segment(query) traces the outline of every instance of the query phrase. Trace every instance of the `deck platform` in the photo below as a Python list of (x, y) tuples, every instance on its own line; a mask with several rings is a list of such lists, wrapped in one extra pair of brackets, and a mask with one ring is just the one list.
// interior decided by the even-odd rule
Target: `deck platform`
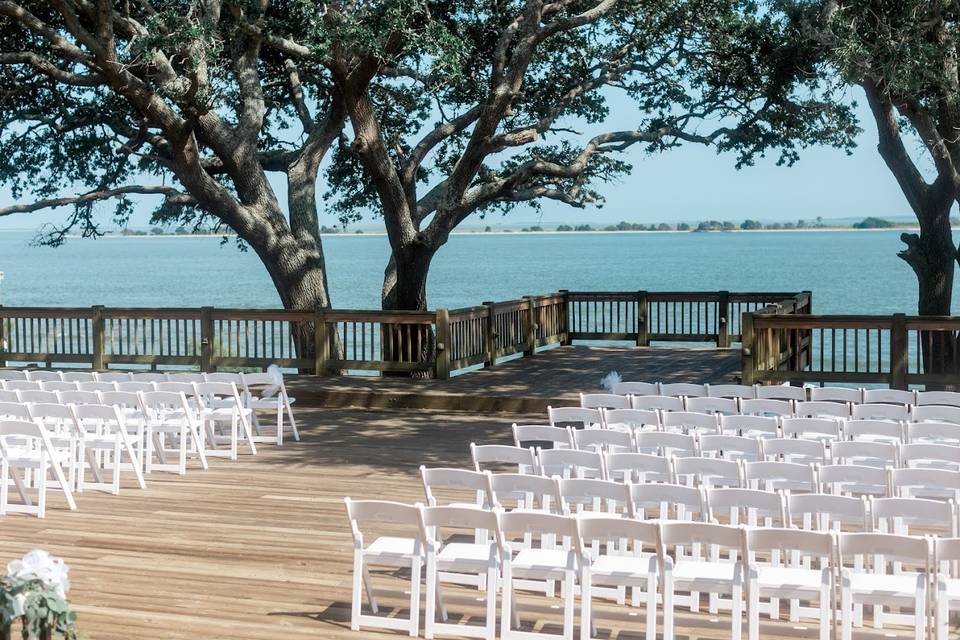
[[(63, 500), (52, 493), (46, 520), (20, 514), (1, 517), (0, 565), (38, 546), (64, 558), (70, 567), (71, 594), (83, 632), (96, 640), (212, 639), (257, 640), (296, 639), (374, 640), (407, 637), (391, 631), (349, 631), (350, 574), (353, 549), (341, 498), (386, 498), (409, 502), (423, 500), (417, 465), (467, 465), (469, 442), (508, 442), (510, 422), (534, 417), (504, 414), (491, 417), (463, 412), (300, 409), (298, 413), (304, 440), (280, 448), (265, 444), (258, 456), (242, 455), (239, 462), (215, 459), (205, 473), (192, 464), (187, 476), (153, 473), (145, 490), (139, 490), (126, 481), (119, 497), (90, 491), (78, 496), (79, 511), (69, 512)], [(729, 636), (729, 616), (678, 612), (678, 637), (686, 640), (717, 639)], [(597, 604), (602, 629), (614, 628), (613, 638), (642, 638), (642, 609)], [(762, 638), (804, 638), (816, 633), (814, 623), (771, 622), (761, 618)], [(559, 622), (561, 613), (543, 598), (521, 598), (523, 620), (550, 625)], [(460, 592), (451, 599), (475, 607), (476, 592)], [(882, 638), (892, 630), (858, 632), (857, 638)], [(387, 577), (381, 586), (403, 584)]]
[(710, 383), (735, 382), (740, 370), (740, 352), (736, 349), (718, 349), (714, 347), (656, 347), (634, 348), (567, 346), (540, 351), (533, 357), (520, 358), (501, 363), (494, 367), (464, 373), (446, 380), (417, 380), (368, 376), (299, 376), (287, 384), (301, 403), (325, 407), (399, 408), (478, 411), (483, 412), (545, 412), (548, 405), (562, 405), (577, 402), (579, 392), (600, 391), (600, 379), (611, 371), (617, 370), (625, 380)]

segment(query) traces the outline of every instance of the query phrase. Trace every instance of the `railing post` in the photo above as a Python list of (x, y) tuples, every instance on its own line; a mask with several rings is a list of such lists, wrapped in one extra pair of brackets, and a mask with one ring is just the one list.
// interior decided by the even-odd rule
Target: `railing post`
[(486, 367), (492, 367), (496, 365), (497, 353), (497, 334), (495, 324), (495, 302), (486, 301), (481, 304), (486, 308), (487, 314), (487, 320), (485, 334), (485, 347), (486, 355), (484, 363)]
[(436, 340), (435, 377), (438, 379), (446, 379), (450, 378), (451, 360), (450, 328), (449, 311), (446, 309), (437, 309), (435, 313), (436, 317)]
[(905, 314), (899, 313), (892, 316), (890, 336), (890, 355), (891, 373), (889, 387), (896, 389), (907, 389), (908, 357), (908, 339)]
[(717, 348), (729, 348), (729, 291), (719, 291), (717, 326), (718, 331), (717, 338)]
[[(4, 314), (0, 313), (0, 368), (6, 367), (7, 363), (3, 356), (3, 355), (8, 349), (6, 332), (7, 320)], [(0, 311), (3, 311), (3, 305), (0, 305)]]
[(523, 353), (526, 356), (533, 356), (535, 351), (537, 336), (536, 338), (537, 326), (535, 316), (535, 302), (532, 296), (523, 296), (523, 299), (527, 301), (527, 312), (524, 316), (524, 335), (526, 339), (526, 347)]
[(214, 372), (215, 368), (212, 363), (214, 354), (214, 332), (213, 311), (213, 307), (202, 307), (200, 311), (201, 347), (201, 356), (200, 369), (204, 372)]
[(563, 300), (562, 308), (563, 328), (560, 339), (560, 344), (563, 346), (569, 346), (572, 342), (570, 339), (570, 333), (569, 328), (570, 324), (569, 319), (569, 290), (562, 289), (557, 292), (562, 296)]
[(314, 375), (320, 376), (327, 374), (327, 363), (329, 359), (329, 340), (326, 322), (324, 313), (322, 309), (315, 309), (314, 314)]
[(741, 317), (741, 383), (745, 385), (750, 385), (755, 384), (757, 379), (756, 372), (757, 355), (756, 350), (757, 347), (756, 342), (754, 324), (754, 318), (752, 312), (744, 312)]
[(636, 346), (640, 347), (649, 346), (648, 308), (648, 291), (642, 290), (637, 292), (637, 309), (636, 313), (637, 323), (637, 333)]
[(97, 305), (92, 307), (92, 315), (91, 322), (93, 349), (91, 367), (97, 371), (105, 369), (105, 329), (104, 306)]

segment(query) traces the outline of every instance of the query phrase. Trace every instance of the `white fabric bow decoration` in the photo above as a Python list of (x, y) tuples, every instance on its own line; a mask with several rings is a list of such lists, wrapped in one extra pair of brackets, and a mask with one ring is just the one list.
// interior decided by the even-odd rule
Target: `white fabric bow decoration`
[[(7, 566), (8, 577), (16, 581), (26, 581), (37, 580), (41, 582), (47, 587), (54, 590), (60, 598), (65, 598), (70, 586), (68, 575), (69, 569), (62, 559), (50, 555), (47, 551), (36, 549), (24, 555), (22, 559), (11, 561)], [(18, 605), (22, 608), (23, 603), (18, 601)]]

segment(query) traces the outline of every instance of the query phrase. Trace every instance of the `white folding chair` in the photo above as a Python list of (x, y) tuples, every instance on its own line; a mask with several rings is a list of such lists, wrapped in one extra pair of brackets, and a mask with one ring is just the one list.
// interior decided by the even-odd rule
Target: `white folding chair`
[(705, 397), (687, 397), (685, 400), (685, 409), (690, 412), (714, 414), (729, 415), (735, 415), (739, 414), (739, 405), (737, 399), (727, 398)]
[(503, 510), (532, 510), (558, 514), (562, 513), (561, 500), (559, 494), (559, 488), (553, 478), (528, 474), (504, 473), (493, 473), (490, 477), (491, 500), (496, 507)]
[(73, 390), (75, 391), (62, 391), (57, 393), (59, 403), (64, 404), (73, 405), (100, 404), (100, 396), (96, 392)]
[(641, 595), (645, 596), (645, 640), (656, 640), (657, 622), (657, 594), (659, 586), (659, 563), (656, 551), (658, 529), (656, 524), (615, 517), (593, 517), (577, 519), (581, 540), (616, 539), (623, 541), (623, 546), (613, 551), (587, 550), (581, 560), (581, 613), (580, 617), (581, 640), (593, 640), (598, 632), (592, 605), (594, 587), (619, 588), (631, 588), (634, 608), (639, 606)]
[(784, 385), (756, 385), (756, 399), (771, 399), (792, 402), (807, 401), (807, 392), (805, 388), (783, 384)]
[(78, 448), (82, 446), (75, 422), (73, 413), (70, 407), (57, 402), (51, 403), (38, 403), (29, 403), (28, 407), (31, 419), (45, 430), (51, 443), (67, 468), (67, 477), (70, 489), (80, 491), (77, 482), (79, 461), (84, 457), (78, 455)]
[(61, 373), (63, 381), (78, 382), (76, 383), (85, 382), (91, 382), (95, 381), (95, 376), (94, 372), (88, 371), (65, 371)]
[(688, 397), (705, 397), (709, 394), (706, 384), (682, 383), (660, 383), (660, 394), (665, 396)]
[(633, 409), (602, 409), (603, 423), (605, 428), (613, 430), (626, 431), (632, 433), (647, 430), (656, 431), (660, 430), (660, 413), (655, 410), (649, 411)]
[(792, 438), (769, 438), (761, 441), (762, 459), (773, 462), (780, 461), (803, 464), (824, 464), (828, 463), (827, 451), (822, 440), (804, 440)]
[[(720, 553), (721, 547), (729, 553), (728, 558), (737, 558), (743, 546), (743, 530), (737, 527), (701, 522), (661, 522), (658, 554), (663, 571), (663, 582), (664, 638), (674, 638), (674, 602), (676, 592), (686, 591), (696, 595), (701, 592), (731, 596), (731, 640), (741, 639), (743, 598), (743, 563), (739, 560), (723, 560)], [(707, 547), (708, 551), (706, 557), (700, 553), (701, 547)]]
[[(196, 383), (186, 382), (170, 384), (185, 384), (192, 385), (195, 391), (199, 415), (206, 433), (206, 439), (211, 445), (205, 453), (209, 456), (226, 456), (233, 460), (237, 459), (241, 434), (251, 454), (257, 454), (251, 422), (252, 410), (244, 406), (240, 393), (234, 383), (218, 382), (202, 382)], [(229, 445), (228, 451), (218, 449), (217, 445), (225, 441)], [(227, 435), (220, 435), (219, 431), (224, 428), (228, 429)]]
[(870, 466), (883, 468), (900, 466), (900, 458), (897, 446), (891, 442), (849, 441), (837, 441), (831, 444), (831, 456), (833, 464), (848, 464)]
[(10, 420), (33, 421), (27, 404), (16, 401), (11, 402), (5, 401), (0, 401), (0, 419)]
[(913, 406), (910, 418), (913, 422), (932, 422), (941, 423), (960, 424), (960, 407), (933, 405), (926, 405), (922, 406)]
[(585, 451), (570, 449), (541, 449), (537, 448), (537, 456), (541, 474), (549, 476), (556, 475), (565, 478), (605, 478), (605, 471), (603, 465), (603, 456), (599, 453), (591, 451)]
[(960, 425), (951, 423), (929, 422), (906, 423), (907, 443), (924, 442), (936, 444), (945, 444), (953, 446), (960, 446)]
[[(47, 433), (42, 426), (34, 422), (18, 420), (0, 420), (0, 457), (2, 468), (2, 482), (0, 486), (0, 516), (10, 512), (19, 512), (36, 514), (38, 518), (45, 518), (46, 509), (48, 476), (52, 473), (57, 486), (63, 493), (70, 510), (77, 508), (69, 483), (63, 471), (62, 464), (70, 462), (68, 456), (53, 446)], [(11, 503), (9, 499), (9, 489), (12, 481), (23, 503)], [(31, 474), (35, 481), (36, 503), (32, 500)]]
[[(499, 515), (501, 535), (498, 539), (501, 545), (502, 569), (501, 638), (505, 640), (526, 640), (562, 637), (568, 640), (573, 639), (575, 584), (579, 558), (583, 555), (576, 518), (537, 512), (514, 511)], [(563, 634), (551, 634), (540, 632), (521, 632), (516, 629), (521, 622), (514, 592), (517, 580), (560, 582), (563, 601)], [(517, 536), (538, 539), (542, 544), (538, 547), (518, 545), (514, 542)], [(571, 542), (564, 548), (549, 542), (558, 539), (567, 539)]]
[(906, 438), (904, 423), (885, 420), (850, 419), (842, 423), (843, 434), (845, 439), (859, 441), (873, 441), (899, 443)]
[(110, 382), (110, 383), (131, 381), (132, 379), (130, 372), (114, 371), (106, 371), (102, 372), (95, 372), (95, 380), (99, 382)]
[(801, 418), (840, 418), (847, 419), (851, 417), (851, 405), (844, 403), (829, 401), (802, 401), (795, 404), (795, 415)]
[(907, 390), (887, 389), (864, 389), (861, 404), (889, 404), (906, 406), (916, 403), (916, 392)]
[[(140, 488), (145, 488), (143, 473), (143, 460), (128, 433), (119, 407), (94, 404), (83, 404), (71, 406), (77, 430), (80, 435), (77, 488), (79, 492), (88, 489), (109, 491), (115, 495), (120, 492), (121, 471), (128, 468), (132, 471)], [(109, 454), (109, 460), (104, 460), (104, 467), (112, 470), (111, 482), (107, 483), (102, 480), (99, 471), (103, 454)], [(93, 483), (86, 480), (85, 463), (90, 463), (95, 470)], [(94, 455), (88, 460), (87, 455), (92, 453)], [(122, 459), (125, 454), (127, 458), (127, 463)]]
[(781, 427), (784, 438), (794, 438), (808, 440), (819, 440), (827, 443), (841, 439), (841, 424), (840, 419), (799, 417), (793, 418), (786, 417), (781, 420)]
[(735, 461), (716, 458), (690, 457), (678, 457), (673, 459), (673, 470), (677, 483), (689, 486), (718, 487), (744, 487), (740, 464)]
[(27, 380), (26, 370), (14, 369), (0, 369), (0, 382), (18, 380)]
[(852, 418), (859, 420), (885, 420), (899, 422), (910, 420), (910, 413), (907, 405), (884, 404), (879, 403), (854, 405), (852, 408)]
[(752, 385), (726, 384), (707, 384), (708, 396), (720, 398), (741, 399), (745, 399), (756, 398), (756, 388)]
[(94, 393), (116, 391), (116, 382), (100, 381), (90, 381), (88, 382), (79, 382), (78, 385), (79, 390)]
[(684, 411), (684, 406), (683, 399), (678, 397), (658, 395), (654, 396), (643, 396), (633, 395), (631, 398), (631, 404), (633, 409), (650, 411)]
[(421, 465), (420, 470), (427, 506), (452, 506), (491, 509), (493, 505), (492, 489), (490, 485), (490, 473), (454, 468), (428, 468)]
[(237, 373), (235, 377), (222, 380), (212, 380), (208, 379), (208, 374), (200, 372), (167, 372), (166, 376), (168, 381), (173, 382), (185, 382), (197, 384), (208, 382), (221, 382), (229, 384), (234, 384), (239, 389), (242, 383)]
[(685, 485), (662, 483), (649, 483), (647, 484), (630, 484), (630, 489), (634, 515), (638, 519), (652, 519), (651, 512), (655, 512), (658, 520), (670, 520), (687, 521), (691, 520), (708, 521), (708, 510), (703, 492), (700, 488), (690, 487)]
[[(245, 406), (251, 410), (251, 421), (256, 431), (260, 432), (261, 426), (257, 413), (258, 409), (276, 412), (275, 441), (278, 446), (283, 444), (284, 435), (288, 425), (295, 441), (299, 441), (300, 437), (292, 409), (292, 405), (296, 402), (296, 398), (289, 396), (284, 381), (282, 374), (276, 377), (270, 373), (241, 373), (241, 385), (243, 390)], [(266, 441), (271, 441), (266, 436), (258, 436)], [(288, 421), (284, 422), (285, 413)]]
[(72, 381), (56, 380), (42, 381), (41, 384), (42, 390), (49, 392), (69, 391), (78, 389), (78, 384)]
[(701, 456), (720, 458), (730, 460), (758, 460), (763, 459), (761, 443), (759, 438), (754, 438), (731, 435), (705, 434), (699, 437)]
[(957, 570), (960, 565), (960, 538), (938, 538), (933, 541), (936, 577), (935, 586), (936, 590), (933, 597), (935, 613), (936, 640), (948, 640), (950, 623), (949, 614), (957, 609), (960, 602), (960, 575)]
[[(393, 502), (373, 500), (353, 500), (345, 497), (345, 503), (354, 543), (354, 553), (351, 610), (351, 630), (358, 631), (363, 626), (407, 631), (412, 638), (419, 634), (419, 620), (421, 573), (424, 556), (421, 539), (419, 505), (412, 506)], [(370, 572), (370, 567), (385, 567), (391, 569), (410, 569), (409, 617), (377, 615), (379, 610)], [(375, 538), (369, 545), (365, 545), (362, 530), (368, 523), (402, 529), (403, 536), (382, 536)], [(363, 614), (362, 609), (362, 590), (365, 590), (372, 614)]]
[(810, 400), (820, 402), (825, 401), (841, 403), (858, 404), (863, 403), (862, 389), (858, 388), (838, 387), (831, 387), (809, 387), (809, 394)]
[(754, 438), (775, 438), (780, 437), (779, 421), (777, 417), (737, 415), (722, 415), (720, 419), (720, 427), (722, 434), (737, 435)]
[(572, 432), (568, 427), (563, 427), (540, 425), (520, 425), (515, 423), (511, 426), (515, 447), (541, 446), (548, 443), (553, 448), (564, 448), (568, 449), (573, 447)]
[[(761, 609), (761, 598), (771, 598), (768, 613), (780, 613), (773, 610), (780, 598), (789, 598), (793, 603), (803, 600), (819, 602), (816, 608), (805, 607), (796, 611), (796, 618), (814, 615), (819, 619), (819, 640), (829, 640), (833, 626), (831, 616), (834, 609), (834, 537), (829, 533), (785, 529), (751, 528), (746, 531), (747, 595), (748, 639), (760, 640), (759, 616)], [(758, 562), (760, 553), (770, 558), (770, 562)], [(788, 559), (787, 563), (781, 563), (780, 558)]]
[(611, 452), (632, 452), (636, 444), (632, 434), (626, 432), (606, 429), (577, 429), (572, 432), (575, 448), (580, 450), (597, 451), (602, 453)]
[(917, 393), (916, 405), (920, 406), (927, 405), (934, 405), (960, 407), (960, 392), (940, 391), (925, 391)]
[(625, 395), (611, 394), (588, 394), (580, 393), (580, 407), (588, 409), (631, 409), (629, 396)]
[[(581, 517), (592, 517), (596, 515), (615, 515), (619, 517), (632, 517), (632, 505), (629, 486), (623, 483), (599, 479), (567, 478), (555, 478), (561, 498), (562, 509), (565, 514)], [(589, 540), (583, 539), (580, 541), (586, 546)]]
[(656, 395), (660, 395), (660, 387), (659, 383), (636, 382), (621, 382), (613, 385), (611, 390), (613, 394), (622, 395), (635, 395), (639, 396)]
[(57, 392), (38, 390), (21, 390), (17, 392), (19, 401), (23, 403), (39, 403), (56, 404), (58, 401)]
[[(496, 587), (500, 566), (499, 526), (496, 513), (475, 508), (451, 506), (432, 506), (421, 509), (421, 536), (426, 553), (426, 575), (425, 638), (430, 639), (439, 634), (496, 640)], [(485, 584), (491, 586), (486, 590), (484, 622), (483, 626), (451, 623), (441, 586), (444, 581), (459, 584)], [(475, 541), (471, 543), (445, 539), (443, 534), (447, 532), (472, 534)], [(437, 621), (438, 603), (442, 621)], [(494, 538), (489, 537), (488, 532), (494, 532)]]
[(40, 381), (18, 380), (11, 380), (9, 381), (3, 381), (2, 384), (3, 388), (8, 391), (39, 391), (42, 389)]
[(811, 494), (789, 494), (785, 496), (787, 515), (787, 522), (790, 527), (799, 527), (805, 530), (814, 530), (824, 532), (836, 532), (847, 531), (866, 532), (872, 530), (872, 525), (868, 511), (868, 503), (866, 497), (857, 497), (819, 493)]
[(668, 457), (681, 456), (692, 457), (700, 455), (696, 439), (693, 435), (679, 433), (657, 432), (640, 432), (636, 434), (637, 452)]
[(230, 382), (237, 385), (238, 389), (243, 387), (243, 377), (241, 373), (237, 372), (211, 372), (211, 373), (202, 373), (204, 381), (213, 382)]
[(759, 398), (755, 399), (744, 399), (740, 401), (740, 410), (742, 414), (746, 415), (776, 417), (788, 417), (794, 415), (793, 401), (789, 400), (765, 398)]
[(899, 457), (901, 466), (908, 468), (925, 468), (944, 469), (954, 471), (960, 471), (960, 446), (920, 442), (901, 445), (899, 449)]
[(163, 383), (168, 381), (168, 377), (165, 373), (157, 372), (134, 372), (130, 374), (132, 380), (138, 382), (144, 382)]
[(662, 456), (640, 453), (626, 453), (608, 452), (605, 456), (605, 466), (608, 479), (619, 482), (629, 482), (648, 483), (652, 482), (669, 483), (674, 482), (674, 478), (670, 458)]
[(156, 390), (156, 383), (145, 381), (134, 381), (118, 381), (114, 383), (116, 390), (131, 393), (148, 393)]
[(820, 465), (817, 469), (817, 473), (820, 484), (820, 490), (825, 493), (842, 496), (863, 497), (863, 496), (884, 497), (890, 494), (888, 470), (884, 468), (849, 464)]
[(776, 491), (780, 490), (790, 492), (795, 491), (813, 493), (817, 492), (818, 485), (814, 465), (788, 462), (768, 461), (742, 463), (744, 471), (744, 480), (747, 487), (769, 491)]
[[(923, 640), (926, 633), (927, 591), (930, 572), (931, 545), (928, 538), (878, 533), (840, 533), (839, 538), (839, 556), (841, 564), (841, 640), (851, 640), (853, 617), (853, 604), (870, 604), (875, 606), (905, 606), (914, 608), (913, 624), (915, 640)], [(902, 562), (917, 567), (917, 571), (889, 574), (887, 565), (892, 562)], [(850, 561), (859, 563), (863, 570), (846, 566)]]
[(561, 426), (578, 429), (582, 429), (599, 428), (602, 424), (602, 419), (600, 409), (591, 409), (579, 407), (548, 407), (548, 417), (551, 426), (557, 427)]
[(471, 458), (476, 472), (488, 470), (494, 471), (507, 469), (521, 473), (536, 473), (537, 465), (535, 451), (531, 448), (502, 445), (478, 445), (470, 443)]
[(953, 471), (942, 469), (902, 468), (889, 470), (890, 478), (890, 495), (899, 497), (945, 499), (960, 501), (960, 471)]
[(16, 391), (11, 391), (3, 389), (0, 389), (0, 401), (5, 402), (19, 403), (19, 398)]
[(44, 382), (47, 381), (61, 381), (62, 377), (60, 371), (44, 370), (28, 370), (26, 373), (26, 379), (30, 381)]
[[(145, 472), (150, 473), (155, 470), (162, 471), (173, 471), (183, 476), (186, 472), (188, 455), (199, 459), (203, 470), (208, 468), (204, 444), (201, 438), (197, 415), (194, 408), (190, 406), (184, 393), (154, 391), (139, 394), (142, 412), (146, 419), (145, 437), (146, 443)], [(167, 446), (167, 440), (175, 440), (179, 459), (177, 463), (166, 463), (166, 454), (170, 450)], [(154, 461), (155, 455), (159, 462)]]
[(141, 403), (139, 394), (131, 392), (117, 391), (99, 392), (100, 403), (117, 407), (120, 412), (123, 422), (132, 443), (135, 446), (142, 468), (146, 461), (146, 441), (145, 437), (146, 425), (146, 417)]
[(664, 431), (686, 434), (720, 434), (719, 417), (714, 414), (707, 414), (682, 411), (675, 411), (662, 414), (662, 424)]

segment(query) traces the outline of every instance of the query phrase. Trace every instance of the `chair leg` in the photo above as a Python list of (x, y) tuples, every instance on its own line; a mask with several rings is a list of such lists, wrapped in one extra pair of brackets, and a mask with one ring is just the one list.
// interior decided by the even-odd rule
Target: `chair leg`
[(742, 612), (743, 602), (742, 583), (736, 580), (733, 585), (731, 597), (731, 614), (732, 618), (731, 623), (731, 636), (732, 640), (740, 640), (742, 636)]
[(418, 556), (413, 559), (411, 569), (410, 623), (409, 636), (416, 637), (419, 632), (420, 599), (421, 579), (421, 558)]
[(646, 621), (646, 640), (656, 640), (657, 624), (657, 576), (651, 567), (647, 581)]
[(486, 605), (486, 636), (485, 640), (496, 640), (496, 612), (497, 590), (496, 586), (497, 582), (498, 570), (494, 563), (487, 571), (486, 583), (488, 587), (486, 591), (487, 600)]
[(671, 574), (667, 573), (664, 578), (663, 589), (663, 640), (673, 640), (674, 636), (674, 608), (673, 604), (674, 596), (674, 586)]
[(841, 640), (850, 640), (852, 633), (852, 607), (851, 596), (848, 584), (844, 584), (841, 589)]
[(593, 627), (592, 610), (592, 580), (591, 571), (589, 565), (585, 562), (581, 572), (581, 585), (580, 630), (580, 636), (581, 640), (591, 640)]
[(504, 563), (503, 567), (501, 609), (501, 637), (506, 640), (511, 636), (511, 621), (513, 604), (512, 601), (512, 578), (509, 563)]
[(276, 427), (277, 431), (276, 436), (276, 443), (279, 447), (283, 445), (283, 406), (282, 402), (278, 397), (277, 406), (277, 420)]
[(820, 627), (819, 634), (819, 640), (830, 640), (831, 636), (831, 628), (830, 624), (832, 609), (830, 600), (831, 596), (829, 584), (821, 587), (819, 605), (820, 609), (819, 622)]
[(759, 597), (758, 586), (755, 581), (751, 581), (747, 590), (747, 598), (748, 640), (759, 640)]
[(0, 485), (0, 515), (6, 515), (9, 495), (10, 469), (8, 461), (4, 458), (0, 464), (0, 471), (2, 471), (2, 485)]
[(568, 568), (564, 579), (565, 589), (563, 634), (564, 640), (573, 640), (574, 624), (575, 577), (575, 573), (572, 568)]
[(937, 590), (937, 595), (935, 601), (935, 605), (936, 611), (935, 615), (936, 635), (936, 640), (948, 640), (949, 618), (949, 602), (946, 593), (946, 585), (942, 581), (938, 581)]
[(285, 407), (287, 412), (287, 416), (290, 424), (293, 437), (294, 437), (294, 441), (300, 442), (300, 438), (298, 430), (292, 410), (292, 406), (290, 403), (285, 391), (283, 391), (282, 394)]
[[(49, 465), (52, 469), (56, 480), (58, 481), (66, 499), (70, 510), (73, 511), (78, 508), (74, 499), (72, 491), (67, 483), (62, 469), (58, 461), (54, 459), (49, 461)], [(43, 476), (42, 481), (45, 487), (46, 483), (47, 469), (45, 468), (41, 470)]]
[(426, 568), (425, 620), (424, 636), (427, 640), (431, 640), (434, 636), (434, 630), (436, 610), (437, 588), (437, 584), (439, 577), (438, 572), (436, 569), (434, 556), (431, 552), (427, 557)]
[[(45, 518), (46, 496), (48, 476), (49, 471), (46, 456), (44, 456), (41, 461), (40, 466), (37, 471), (38, 477), (37, 485), (38, 495), (38, 513), (37, 511), (38, 518)], [(61, 485), (65, 492), (70, 490), (66, 486)], [(62, 481), (62, 472), (57, 478)]]
[(359, 623), (360, 619), (362, 603), (361, 586), (363, 581), (364, 571), (362, 556), (361, 550), (357, 549), (354, 554), (354, 565), (352, 585), (351, 616), (351, 631), (358, 631), (360, 627)]
[(926, 637), (927, 625), (927, 613), (926, 608), (928, 603), (926, 586), (925, 584), (923, 589), (918, 589), (915, 601), (915, 614), (916, 618), (915, 629), (915, 640), (922, 640)]

